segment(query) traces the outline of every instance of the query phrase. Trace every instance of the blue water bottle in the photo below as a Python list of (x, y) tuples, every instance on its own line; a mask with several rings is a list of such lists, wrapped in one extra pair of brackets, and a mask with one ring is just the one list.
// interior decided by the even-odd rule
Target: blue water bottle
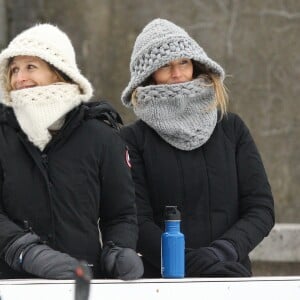
[(165, 231), (161, 237), (161, 273), (163, 278), (183, 278), (185, 274), (185, 257), (184, 253), (185, 249), (185, 244), (184, 235), (180, 231), (180, 224), (181, 218), (180, 213), (177, 208), (177, 206), (166, 206), (165, 211)]

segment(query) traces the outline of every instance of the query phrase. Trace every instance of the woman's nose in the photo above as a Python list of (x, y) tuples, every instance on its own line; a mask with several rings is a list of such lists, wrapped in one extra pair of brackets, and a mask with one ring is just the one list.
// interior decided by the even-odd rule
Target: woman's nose
[(17, 80), (15, 81), (24, 81), (28, 79), (28, 75), (26, 71), (20, 70), (19, 70), (16, 75), (15, 79)]
[(181, 73), (181, 71), (179, 67), (177, 66), (173, 66), (171, 72), (172, 77), (173, 77), (177, 78), (175, 77), (180, 77)]
[(25, 72), (20, 70), (16, 71), (18, 72), (13, 73), (11, 77), (11, 81), (10, 83), (13, 88), (16, 89), (22, 88), (29, 78), (28, 79), (28, 75), (26, 71)]

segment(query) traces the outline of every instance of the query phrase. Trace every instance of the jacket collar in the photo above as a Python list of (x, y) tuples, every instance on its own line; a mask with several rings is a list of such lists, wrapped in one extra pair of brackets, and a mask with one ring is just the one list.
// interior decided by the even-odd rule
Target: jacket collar
[[(91, 119), (98, 119), (104, 122), (115, 129), (119, 129), (123, 123), (121, 117), (111, 105), (106, 101), (100, 101), (96, 102), (89, 102), (82, 104), (75, 108), (66, 115), (66, 119), (64, 125), (55, 137), (49, 143), (43, 151), (46, 152), (61, 140), (67, 138), (80, 124), (86, 120)], [(0, 103), (0, 124), (6, 124), (11, 127), (15, 129), (22, 136), (26, 139), (15, 116), (12, 108), (4, 105)]]

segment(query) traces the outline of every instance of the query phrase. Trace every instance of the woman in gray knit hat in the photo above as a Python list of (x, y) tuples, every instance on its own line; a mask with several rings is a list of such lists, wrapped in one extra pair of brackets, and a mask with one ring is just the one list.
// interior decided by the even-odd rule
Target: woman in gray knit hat
[(72, 279), (75, 275), (75, 270), (82, 260), (91, 267), (95, 278), (107, 277), (125, 279), (135, 279), (141, 277), (143, 272), (142, 261), (134, 250), (136, 246), (137, 234), (136, 207), (134, 201), (134, 188), (126, 155), (127, 149), (117, 131), (117, 126), (120, 119), (116, 112), (105, 102), (90, 102), (92, 95), (92, 86), (79, 70), (76, 63), (74, 49), (67, 35), (57, 27), (50, 24), (39, 24), (28, 29), (16, 36), (0, 54), (0, 81), (2, 109), (0, 118), (0, 278), (20, 278), (37, 277), (53, 279)]
[(132, 108), (139, 119), (134, 123), (123, 128), (121, 133), (129, 146), (133, 178), (135, 182), (139, 229), (138, 251), (142, 254), (145, 270), (144, 277), (159, 277), (161, 262), (161, 235), (164, 229), (164, 206), (176, 206), (180, 209), (182, 217), (181, 228), (185, 236), (185, 271), (187, 277), (210, 276), (251, 276), (249, 253), (270, 231), (274, 224), (274, 207), (272, 193), (262, 161), (254, 142), (244, 122), (235, 114), (227, 112), (227, 96), (223, 82), (225, 76), (223, 68), (209, 57), (194, 39), (190, 37), (186, 31), (169, 21), (161, 19), (155, 19), (147, 25), (137, 37), (132, 53), (130, 65), (131, 78), (121, 97), (124, 105)]

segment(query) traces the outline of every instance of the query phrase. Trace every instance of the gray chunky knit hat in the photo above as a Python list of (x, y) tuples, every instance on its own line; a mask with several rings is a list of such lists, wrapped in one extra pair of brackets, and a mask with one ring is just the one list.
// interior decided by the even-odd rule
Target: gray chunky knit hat
[(128, 107), (131, 106), (131, 95), (135, 88), (139, 86), (143, 82), (153, 73), (158, 69), (170, 61), (181, 58), (188, 58), (201, 63), (214, 73), (218, 74), (223, 80), (225, 75), (221, 66), (207, 56), (207, 55), (194, 39), (192, 39), (186, 31), (168, 20), (160, 19), (155, 19), (147, 24), (139, 35), (137, 36), (131, 57), (130, 66), (131, 79), (128, 85), (123, 92), (121, 98), (124, 105)]

